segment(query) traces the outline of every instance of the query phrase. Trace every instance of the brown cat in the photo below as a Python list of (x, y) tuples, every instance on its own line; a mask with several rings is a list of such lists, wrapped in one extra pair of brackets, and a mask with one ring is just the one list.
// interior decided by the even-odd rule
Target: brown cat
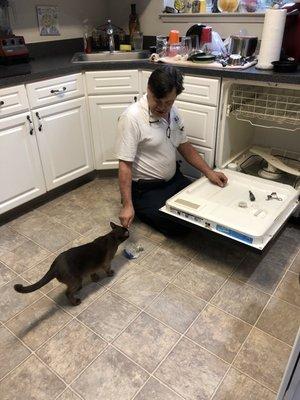
[(73, 295), (82, 288), (82, 281), (84, 276), (89, 275), (91, 276), (92, 281), (96, 282), (100, 279), (96, 272), (101, 268), (105, 270), (107, 276), (111, 276), (115, 273), (111, 268), (111, 262), (118, 248), (119, 244), (126, 240), (129, 236), (128, 230), (111, 222), (110, 224), (112, 231), (105, 235), (97, 238), (92, 242), (76, 247), (71, 248), (57, 256), (53, 262), (48, 272), (36, 283), (28, 286), (24, 286), (20, 284), (14, 285), (14, 289), (18, 292), (23, 293), (28, 293), (37, 290), (55, 278), (59, 281), (67, 285), (66, 294), (72, 305), (76, 306), (80, 304), (81, 300)]

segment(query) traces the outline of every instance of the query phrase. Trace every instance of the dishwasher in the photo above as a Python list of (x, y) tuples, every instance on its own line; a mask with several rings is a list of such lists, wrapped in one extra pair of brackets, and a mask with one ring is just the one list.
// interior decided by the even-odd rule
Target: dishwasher
[(258, 249), (262, 250), (291, 215), (299, 218), (300, 170), (300, 88), (294, 85), (224, 79), (222, 85), (215, 156), (215, 169), (224, 172), (228, 179), (228, 184), (223, 188), (214, 185), (205, 177), (196, 180), (187, 187), (169, 199), (161, 210), (175, 217)]

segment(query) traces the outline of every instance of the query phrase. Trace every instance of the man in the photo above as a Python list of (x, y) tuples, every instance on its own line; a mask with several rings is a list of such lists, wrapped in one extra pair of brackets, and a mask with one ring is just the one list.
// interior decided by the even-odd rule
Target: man
[(182, 120), (174, 104), (177, 96), (184, 90), (182, 73), (176, 68), (169, 65), (155, 69), (148, 80), (147, 95), (143, 96), (141, 100), (129, 107), (121, 116), (119, 120), (119, 134), (117, 144), (117, 156), (119, 160), (119, 183), (122, 200), (122, 206), (119, 217), (121, 225), (128, 228), (131, 224), (135, 214), (143, 221), (166, 235), (179, 235), (186, 231), (180, 223), (174, 222), (159, 210), (165, 203), (167, 199), (190, 184), (190, 180), (182, 175), (176, 163), (176, 149), (182, 155), (185, 160), (200, 171), (212, 182), (222, 187), (226, 185), (227, 179), (223, 173), (213, 171), (202, 158), (188, 141), (185, 134)]

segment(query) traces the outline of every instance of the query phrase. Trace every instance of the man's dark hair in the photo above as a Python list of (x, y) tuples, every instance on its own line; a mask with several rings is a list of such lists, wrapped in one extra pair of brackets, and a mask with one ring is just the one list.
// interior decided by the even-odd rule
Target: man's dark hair
[(148, 80), (148, 85), (151, 91), (155, 97), (159, 99), (165, 97), (169, 93), (175, 88), (176, 90), (176, 94), (179, 95), (184, 90), (183, 83), (183, 76), (179, 69), (175, 67), (171, 66), (161, 66), (153, 71)]

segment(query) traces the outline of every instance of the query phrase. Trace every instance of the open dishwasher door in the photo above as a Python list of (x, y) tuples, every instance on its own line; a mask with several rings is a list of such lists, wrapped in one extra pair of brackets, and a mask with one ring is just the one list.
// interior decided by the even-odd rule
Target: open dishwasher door
[(199, 179), (169, 199), (161, 211), (196, 225), (210, 230), (256, 248), (262, 250), (297, 207), (299, 194), (297, 190), (289, 185), (267, 180), (227, 169), (222, 171), (228, 178), (228, 184), (223, 188), (213, 185), (205, 176)]

